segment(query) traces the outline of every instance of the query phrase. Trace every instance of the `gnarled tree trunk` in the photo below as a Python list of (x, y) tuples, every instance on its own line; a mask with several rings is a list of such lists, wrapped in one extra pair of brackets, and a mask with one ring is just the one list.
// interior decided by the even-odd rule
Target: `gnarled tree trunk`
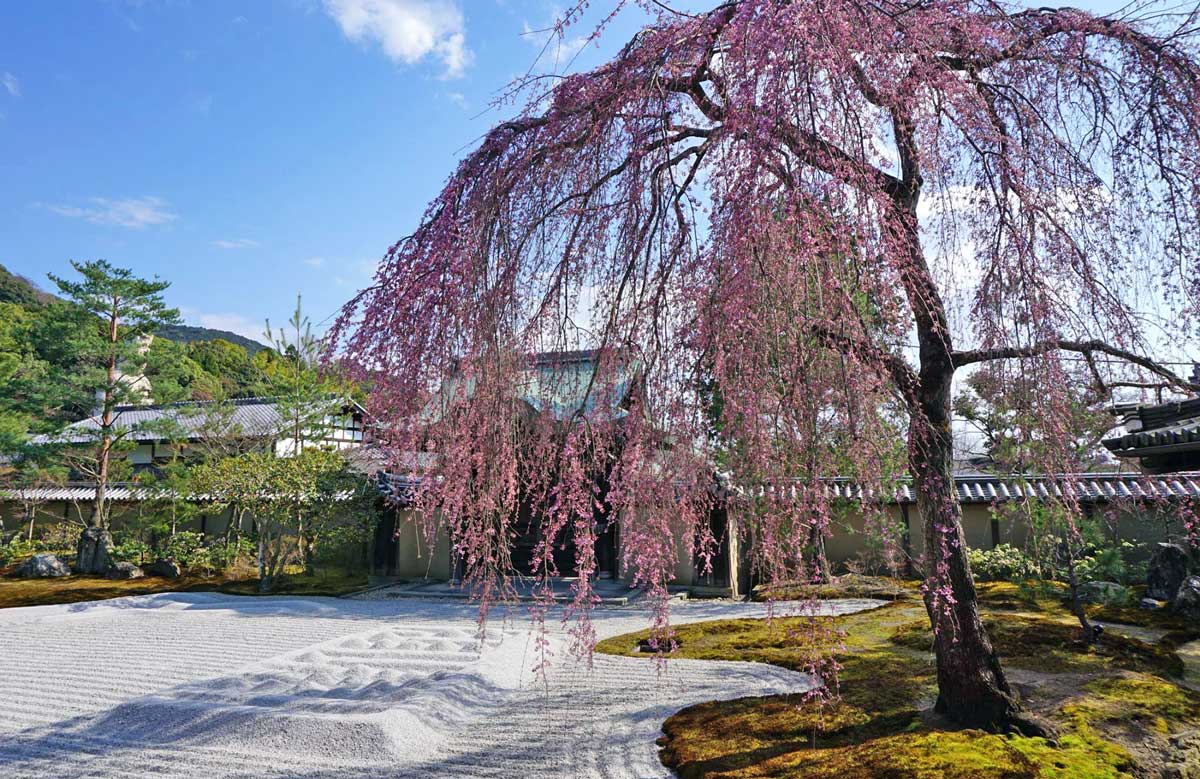
[(953, 367), (946, 343), (922, 333), (922, 368), (909, 430), (909, 462), (923, 524), (926, 561), (925, 603), (933, 629), (939, 694), (934, 710), (960, 724), (992, 730), (1031, 729), (1022, 725), (1021, 706), (1010, 688), (979, 614), (975, 586), (970, 569), (954, 479), (950, 395)]

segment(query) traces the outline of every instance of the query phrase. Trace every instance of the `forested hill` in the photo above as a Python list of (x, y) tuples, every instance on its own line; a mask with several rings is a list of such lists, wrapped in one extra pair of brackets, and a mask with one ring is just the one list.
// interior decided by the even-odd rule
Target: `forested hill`
[[(13, 303), (26, 308), (34, 308), (48, 304), (59, 298), (43, 289), (26, 277), (11, 273), (4, 265), (0, 264), (0, 303)], [(220, 339), (240, 346), (246, 350), (249, 356), (253, 356), (260, 351), (267, 348), (264, 344), (230, 331), (189, 325), (168, 326), (155, 334), (180, 344)]]
[(251, 357), (258, 352), (269, 347), (259, 342), (230, 331), (187, 325), (173, 325), (160, 329), (156, 335), (182, 344), (220, 339), (235, 344), (244, 348)]
[(26, 307), (43, 305), (54, 299), (54, 296), (40, 289), (28, 279), (22, 276), (13, 274), (0, 263), (0, 303), (12, 303)]
[[(0, 266), (0, 451), (6, 443), (23, 440), (25, 432), (48, 432), (63, 424), (94, 412), (95, 392), (80, 390), (77, 378), (96, 367), (90, 363), (88, 340), (99, 321), (61, 298), (38, 288), (33, 282)], [(145, 370), (152, 402), (230, 398), (276, 394), (278, 379), (286, 367), (275, 350), (231, 332), (179, 325), (168, 329), (152, 342)]]

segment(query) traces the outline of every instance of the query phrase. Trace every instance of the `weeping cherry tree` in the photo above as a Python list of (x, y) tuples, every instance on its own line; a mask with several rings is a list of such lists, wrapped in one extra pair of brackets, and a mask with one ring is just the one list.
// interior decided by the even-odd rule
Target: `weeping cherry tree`
[[(1038, 408), (1051, 421), (1083, 364), (1096, 382), (1194, 391), (1198, 388), (1152, 359), (1155, 345), (1194, 334), (1200, 289), (1200, 73), (1193, 14), (1102, 17), (1074, 9), (1031, 9), (982, 0), (730, 0), (700, 14), (645, 0), (641, 10), (653, 19), (608, 63), (587, 73), (519, 81), (527, 109), (495, 127), (458, 167), (413, 234), (389, 248), (372, 285), (346, 306), (333, 333), (338, 352), (374, 383), (373, 408), (395, 469), (419, 478), (414, 501), (419, 521), (447, 525), (467, 581), (486, 605), (505, 594), (520, 506), (538, 506), (537, 576), (545, 582), (558, 572), (553, 549), (569, 538), (575, 548), (577, 637), (587, 643), (597, 504), (620, 516), (623, 566), (663, 604), (680, 542), (708, 555), (714, 463), (723, 463), (734, 496), (745, 505), (739, 532), (762, 579), (824, 575), (821, 546), (835, 498), (827, 477), (850, 476), (869, 496), (895, 488), (888, 443), (899, 429), (923, 527), (924, 599), (934, 628), (940, 711), (958, 723), (1032, 731), (980, 621), (953, 478), (951, 392), (954, 379), (985, 363), (1039, 384)], [(556, 416), (521, 400), (532, 354), (581, 346), (597, 349), (585, 392), (595, 400)], [(1043, 449), (1053, 449), (1055, 429), (1048, 423)]]

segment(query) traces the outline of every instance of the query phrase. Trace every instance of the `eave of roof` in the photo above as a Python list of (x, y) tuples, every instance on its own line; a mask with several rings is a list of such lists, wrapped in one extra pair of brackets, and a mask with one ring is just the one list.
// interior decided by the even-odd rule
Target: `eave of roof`
[(1124, 435), (1103, 440), (1104, 446), (1118, 456), (1140, 456), (1185, 451), (1200, 451), (1200, 417), (1182, 420), (1177, 423), (1153, 429), (1135, 431)]
[[(988, 476), (969, 475), (956, 477), (956, 490), (960, 504), (989, 504), (1011, 501), (1071, 497), (1082, 503), (1105, 503), (1125, 500), (1160, 501), (1200, 498), (1200, 471), (1165, 475), (1096, 473), (1047, 477), (1038, 475)], [(876, 501), (889, 504), (914, 504), (917, 496), (910, 480), (900, 480), (893, 495), (880, 495), (877, 491), (845, 478), (828, 478), (820, 482), (835, 501)], [(379, 489), (395, 503), (406, 505), (413, 501), (420, 481), (387, 472), (379, 474)], [(798, 496), (806, 487), (802, 481), (728, 490), (733, 495), (752, 497), (783, 493)]]
[[(277, 408), (280, 398), (235, 398), (227, 402), (209, 401), (187, 401), (167, 404), (123, 405), (114, 408), (116, 428), (122, 432), (124, 440), (141, 443), (168, 443), (176, 441), (195, 441), (205, 437), (203, 427), (213, 419), (202, 413), (204, 409), (226, 406), (233, 408), (228, 418), (217, 420), (224, 422), (244, 440), (269, 440), (279, 435), (283, 422)], [(82, 444), (95, 442), (100, 425), (98, 417), (92, 416), (71, 424), (58, 434), (34, 436), (29, 441), (35, 445)], [(167, 419), (180, 427), (179, 437), (166, 436), (152, 426)], [(366, 415), (365, 409), (353, 399), (330, 396), (329, 400), (338, 400), (356, 413)], [(190, 410), (198, 413), (189, 416)]]
[[(49, 485), (20, 488), (0, 488), (0, 500), (23, 502), (57, 502), (88, 503), (94, 500), (96, 488), (94, 483), (80, 482), (71, 482), (58, 485)], [(148, 500), (165, 500), (173, 498), (184, 501), (196, 503), (221, 503), (219, 494), (183, 494), (175, 495), (136, 484), (123, 482), (108, 485), (106, 489), (106, 500), (115, 503), (136, 503)], [(338, 501), (350, 498), (352, 493), (345, 492), (335, 496)]]

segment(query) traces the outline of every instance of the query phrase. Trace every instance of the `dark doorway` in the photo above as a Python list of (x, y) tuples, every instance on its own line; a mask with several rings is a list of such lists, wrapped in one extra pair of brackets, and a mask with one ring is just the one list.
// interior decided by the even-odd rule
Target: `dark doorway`
[[(523, 501), (513, 529), (512, 562), (514, 570), (521, 575), (534, 575), (536, 571), (535, 559), (544, 531), (542, 518), (529, 502)], [(606, 506), (594, 509), (593, 524), (595, 535), (596, 575), (603, 578), (615, 578), (618, 574), (617, 549), (617, 523), (609, 514)], [(558, 577), (573, 577), (578, 575), (576, 560), (576, 545), (572, 528), (568, 525), (553, 539), (551, 552)]]
[(371, 546), (371, 574), (378, 576), (393, 576), (397, 574), (399, 549), (395, 536), (397, 527), (398, 515), (396, 509), (389, 507), (383, 511), (374, 533)]
[(709, 516), (709, 529), (716, 544), (710, 544), (711, 560), (706, 560), (698, 543), (693, 562), (697, 573), (697, 584), (714, 587), (730, 587), (730, 553), (728, 511), (724, 503), (719, 503), (711, 509)]

